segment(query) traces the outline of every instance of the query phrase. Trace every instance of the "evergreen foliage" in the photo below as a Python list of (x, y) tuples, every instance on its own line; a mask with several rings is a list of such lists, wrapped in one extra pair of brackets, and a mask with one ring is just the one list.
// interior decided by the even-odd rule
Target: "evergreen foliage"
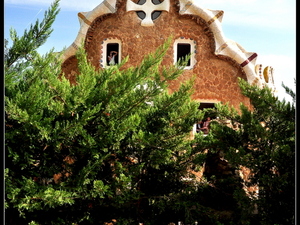
[[(77, 53), (79, 72), (74, 86), (62, 75), (59, 54), (52, 51), (42, 56), (37, 53), (37, 48), (43, 44), (52, 31), (51, 26), (59, 10), (56, 0), (45, 14), (45, 18), (41, 23), (37, 22), (19, 38), (14, 30), (11, 31), (12, 47), (8, 48), (5, 40), (5, 176), (5, 224), (103, 224), (112, 220), (118, 224), (166, 224), (179, 221), (186, 223), (213, 224), (293, 224), (294, 215), (295, 167), (295, 104), (278, 101), (267, 88), (259, 89), (241, 80), (240, 85), (245, 96), (249, 97), (253, 106), (252, 111), (242, 105), (240, 113), (224, 104), (219, 104), (216, 111), (198, 111), (199, 104), (191, 99), (193, 79), (185, 83), (174, 93), (168, 93), (168, 83), (181, 75), (188, 58), (174, 66), (165, 67), (160, 64), (171, 42), (170, 38), (152, 54), (145, 57), (141, 65), (127, 69), (121, 69), (128, 59), (124, 59), (120, 64), (98, 71), (88, 62), (84, 49), (80, 48)], [(227, 176), (205, 172), (206, 179), (196, 180), (191, 170), (197, 171), (214, 156), (222, 153), (233, 171)], [(189, 137), (192, 127), (198, 120), (211, 113), (237, 124), (239, 129), (234, 129), (216, 122), (211, 123), (211, 132), (206, 136), (196, 134), (193, 140)], [(247, 184), (234, 174), (241, 166), (249, 168), (253, 175)], [(259, 190), (258, 198), (247, 196), (243, 189), (243, 184), (247, 186), (258, 185)], [(295, 101), (295, 95), (289, 88), (285, 88)], [(255, 205), (259, 214), (252, 216)]]
[[(54, 0), (51, 6), (44, 14), (44, 18), (40, 23), (38, 19), (35, 24), (30, 26), (29, 31), (25, 30), (23, 35), (20, 38), (17, 34), (16, 30), (12, 28), (10, 30), (10, 37), (13, 43), (11, 47), (5, 53), (4, 58), (5, 58), (4, 62), (5, 72), (13, 72), (10, 70), (17, 70), (17, 72), (21, 73), (25, 66), (30, 66), (31, 59), (33, 59), (37, 53), (36, 51), (40, 46), (44, 44), (52, 32), (54, 30), (51, 27), (56, 17), (60, 10), (59, 8), (59, 0)], [(11, 76), (6, 76), (6, 78), (11, 78)]]
[[(192, 147), (194, 141), (188, 139), (193, 125), (203, 114), (197, 109), (199, 104), (190, 100), (192, 81), (183, 84), (178, 91), (169, 94), (167, 89), (169, 81), (177, 78), (182, 72), (181, 67), (172, 66), (168, 68), (160, 66), (162, 59), (168, 48), (170, 41), (158, 48), (154, 54), (148, 55), (138, 67), (121, 70), (122, 64), (98, 71), (87, 61), (85, 51), (81, 48), (77, 54), (80, 74), (77, 78), (76, 85), (72, 85), (61, 73), (59, 60), (53, 52), (41, 56), (35, 52), (42, 40), (37, 40), (36, 45), (31, 45), (32, 49), (25, 49), (31, 56), (30, 60), (25, 57), (17, 63), (14, 44), (9, 50), (5, 60), (6, 65), (5, 70), (7, 81), (5, 85), (5, 112), (6, 134), (5, 140), (6, 154), (5, 184), (6, 194), (6, 222), (12, 224), (34, 223), (39, 224), (69, 224), (73, 223), (100, 224), (116, 217), (121, 224), (129, 224), (141, 222), (149, 223), (155, 219), (152, 208), (157, 208), (167, 199), (175, 199), (177, 194), (185, 191), (187, 184), (182, 178), (186, 176), (191, 157), (197, 153)], [(53, 4), (48, 15), (55, 15), (57, 5)], [(34, 33), (25, 31), (25, 36)], [(47, 27), (52, 22), (47, 22)], [(126, 63), (126, 59), (121, 63)]]
[(215, 147), (210, 151), (216, 151), (221, 149), (224, 153), (231, 166), (237, 170), (243, 166), (250, 169), (251, 173), (248, 182), (245, 182), (246, 187), (258, 186), (258, 193), (252, 193), (252, 197), (244, 202), (236, 192), (238, 201), (245, 203), (241, 205), (243, 213), (248, 216), (243, 222), (252, 221), (252, 210), (256, 207), (258, 213), (255, 219), (255, 224), (295, 224), (295, 104), (295, 94), (287, 87), (285, 87), (287, 91), (293, 98), (293, 102), (280, 101), (272, 93), (270, 89), (266, 87), (261, 89), (256, 86), (252, 86), (244, 80), (240, 79), (240, 86), (244, 95), (250, 98), (253, 108), (249, 109), (241, 104), (241, 114), (226, 105), (217, 105), (217, 112), (221, 120), (230, 120), (232, 124), (238, 124), (238, 129), (233, 129), (221, 123), (214, 125), (212, 134), (215, 136)]

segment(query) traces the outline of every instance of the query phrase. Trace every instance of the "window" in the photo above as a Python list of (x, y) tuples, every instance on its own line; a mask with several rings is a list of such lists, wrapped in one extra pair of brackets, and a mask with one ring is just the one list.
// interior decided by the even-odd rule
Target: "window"
[[(158, 18), (161, 14), (162, 11), (155, 11), (157, 10), (153, 11), (151, 15), (151, 19), (154, 20)], [(137, 14), (139, 18), (143, 20), (146, 16), (146, 13), (143, 11), (136, 11)], [(161, 4), (164, 1), (162, 0), (152, 0), (152, 3), (155, 5)], [(137, 4), (140, 5), (144, 5), (146, 2), (146, 0), (138, 0)]]
[[(177, 46), (177, 63), (180, 60), (185, 60), (185, 59), (191, 52), (191, 45), (186, 43), (178, 43)], [(191, 61), (189, 58), (187, 65), (188, 66), (192, 65), (191, 64), (190, 61)]]
[(213, 103), (201, 102), (199, 108), (197, 109), (202, 110), (205, 108), (215, 108), (215, 103)]
[[(119, 50), (119, 44), (117, 43), (108, 43), (107, 46), (107, 59), (109, 59), (111, 51), (112, 52), (117, 52), (118, 54)], [(114, 57), (115, 64), (118, 64), (119, 62), (118, 57)]]
[(190, 55), (190, 57), (185, 68), (186, 69), (192, 69), (194, 66), (196, 62), (195, 58), (196, 48), (196, 42), (191, 39), (187, 39), (182, 37), (179, 39), (175, 40), (174, 45), (174, 64), (175, 64), (180, 60), (184, 60), (186, 57)]
[(121, 44), (120, 40), (116, 39), (105, 39), (102, 43), (101, 47), (102, 49), (102, 54), (100, 60), (100, 66), (104, 68), (108, 66), (120, 63), (121, 59)]
[[(207, 135), (209, 132), (210, 128), (210, 124), (211, 120), (213, 120), (217, 118), (216, 115), (209, 114), (205, 113), (204, 118), (201, 120), (197, 121), (197, 122), (193, 127), (193, 134), (198, 133), (202, 133), (200, 134)], [(201, 110), (208, 108), (215, 108), (215, 103), (205, 102), (200, 102), (198, 109)]]

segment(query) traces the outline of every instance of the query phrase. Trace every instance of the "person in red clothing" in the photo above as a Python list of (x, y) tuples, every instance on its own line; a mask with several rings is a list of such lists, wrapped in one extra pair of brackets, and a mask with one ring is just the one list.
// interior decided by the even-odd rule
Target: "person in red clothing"
[(211, 117), (207, 117), (207, 118), (203, 123), (202, 129), (201, 127), (200, 129), (204, 134), (208, 134), (209, 130), (210, 127), (209, 127), (211, 119), (209, 118)]

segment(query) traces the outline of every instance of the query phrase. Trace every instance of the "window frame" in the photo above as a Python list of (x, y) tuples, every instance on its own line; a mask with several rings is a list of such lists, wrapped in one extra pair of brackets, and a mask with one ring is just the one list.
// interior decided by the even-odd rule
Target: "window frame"
[(175, 40), (173, 45), (174, 55), (174, 64), (175, 66), (178, 61), (177, 59), (178, 57), (178, 44), (189, 44), (190, 46), (190, 54), (191, 52), (190, 61), (190, 65), (183, 68), (186, 69), (193, 69), (196, 63), (195, 54), (197, 53), (196, 48), (196, 41), (191, 38), (186, 38), (182, 37), (180, 38)]
[(113, 38), (107, 38), (103, 40), (101, 44), (101, 49), (100, 66), (103, 68), (111, 67), (110, 66), (108, 62), (108, 58), (107, 47), (109, 44), (116, 44), (120, 45), (118, 47), (117, 62), (120, 63), (121, 61), (121, 53), (122, 48), (121, 41), (119, 39)]
[[(206, 108), (215, 108), (217, 103), (221, 102), (216, 100), (214, 102), (214, 100), (212, 101), (199, 101), (199, 105), (198, 110), (202, 110)], [(193, 135), (197, 134), (196, 129), (197, 123), (195, 123), (192, 128), (192, 133)], [(204, 107), (201, 107), (201, 103), (205, 105)], [(212, 119), (216, 119), (216, 118), (209, 116)], [(201, 134), (205, 136), (208, 134), (203, 134), (203, 133)], [(204, 117), (203, 119), (205, 119)]]

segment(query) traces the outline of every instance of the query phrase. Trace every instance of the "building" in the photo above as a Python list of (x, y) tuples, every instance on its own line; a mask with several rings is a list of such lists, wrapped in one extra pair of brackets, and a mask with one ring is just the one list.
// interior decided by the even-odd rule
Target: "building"
[(112, 50), (118, 53), (115, 57), (115, 63), (119, 63), (124, 57), (129, 56), (129, 61), (123, 67), (136, 66), (140, 64), (144, 55), (154, 52), (168, 37), (172, 36), (173, 43), (164, 59), (162, 64), (173, 64), (191, 52), (191, 58), (182, 75), (176, 80), (171, 82), (169, 88), (173, 91), (177, 89), (181, 83), (195, 74), (197, 78), (194, 84), (195, 92), (191, 97), (206, 107), (211, 107), (218, 102), (228, 103), (237, 109), (242, 101), (247, 106), (251, 105), (249, 100), (241, 94), (237, 78), (240, 77), (260, 87), (267, 86), (275, 90), (272, 67), (254, 64), (258, 55), (253, 52), (248, 52), (237, 43), (226, 38), (223, 33), (221, 24), (224, 11), (205, 9), (187, 0), (105, 0), (91, 11), (78, 13), (80, 29), (74, 41), (63, 53), (63, 64), (62, 69), (66, 76), (71, 82), (75, 82), (75, 78), (78, 72), (75, 52), (83, 41), (90, 62), (98, 69), (104, 69), (109, 66), (108, 56)]
[[(78, 13), (80, 29), (74, 41), (63, 53), (63, 62), (62, 69), (68, 79), (74, 83), (78, 72), (75, 54), (79, 46), (83, 43), (87, 53), (89, 61), (94, 65), (96, 69), (102, 70), (110, 66), (109, 61), (110, 51), (118, 52), (113, 62), (118, 63), (128, 55), (130, 60), (123, 66), (126, 68), (139, 65), (145, 55), (153, 52), (171, 36), (173, 42), (163, 61), (164, 65), (174, 64), (181, 58), (191, 53), (191, 58), (183, 73), (178, 79), (171, 82), (169, 87), (171, 91), (177, 90), (181, 83), (195, 75), (196, 79), (194, 85), (195, 91), (191, 98), (199, 102), (199, 108), (211, 107), (218, 102), (226, 103), (238, 109), (241, 102), (250, 107), (250, 100), (242, 95), (238, 82), (239, 77), (245, 80), (260, 87), (268, 86), (275, 93), (275, 87), (272, 67), (255, 64), (258, 54), (254, 52), (249, 52), (233, 40), (227, 39), (222, 30), (222, 19), (224, 14), (223, 10), (212, 10), (203, 8), (188, 0), (105, 0), (91, 11)], [(215, 156), (213, 169), (217, 170), (221, 167), (220, 172), (227, 173), (228, 165), (219, 154)], [(242, 168), (240, 172), (242, 178), (246, 180), (249, 172), (246, 168)], [(246, 192), (257, 191), (257, 187), (252, 187)], [(195, 175), (200, 179), (204, 170)], [(195, 125), (190, 137), (195, 134)], [(206, 164), (206, 173), (208, 167)]]

